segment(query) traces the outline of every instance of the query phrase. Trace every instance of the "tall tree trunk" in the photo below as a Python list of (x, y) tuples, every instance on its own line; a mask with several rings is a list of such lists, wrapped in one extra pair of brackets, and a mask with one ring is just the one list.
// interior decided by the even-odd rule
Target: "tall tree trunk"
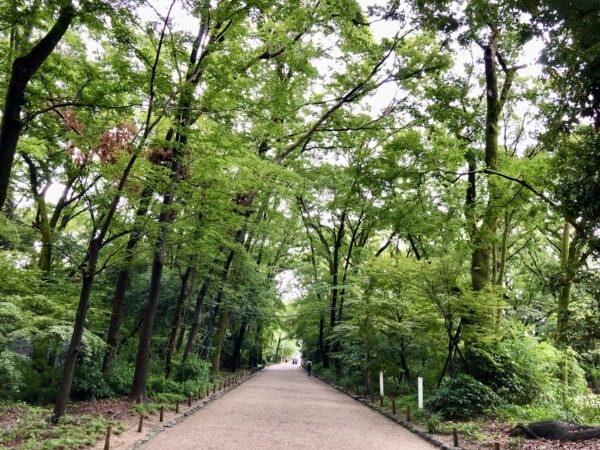
[(65, 360), (61, 382), (55, 405), (53, 416), (53, 420), (57, 420), (65, 413), (68, 401), (73, 379), (77, 357), (80, 351), (87, 313), (95, 275), (97, 263), (99, 255), (101, 240), (97, 239), (91, 239), (88, 248), (88, 262), (83, 272), (82, 282), (82, 286), (72, 334), (67, 354)]
[(25, 103), (25, 91), (32, 78), (44, 62), (54, 50), (70, 26), (75, 15), (75, 9), (70, 1), (60, 8), (57, 20), (50, 30), (31, 50), (28, 54), (16, 58), (13, 63), (4, 104), (4, 108), (0, 125), (0, 211), (6, 200), (11, 171), (18, 142), (23, 125), (21, 119), (22, 108)]
[(207, 321), (207, 327), (205, 335), (202, 341), (202, 356), (204, 359), (208, 359), (213, 332), (215, 328), (216, 323), (219, 317), (220, 308), (221, 304), (224, 294), (224, 286), (220, 286), (213, 302), (213, 306), (209, 317)]
[(570, 316), (569, 312), (570, 296), (572, 281), (571, 269), (570, 264), (573, 255), (570, 254), (571, 240), (571, 225), (566, 221), (563, 227), (561, 251), (561, 256), (560, 260), (561, 264), (562, 276), (561, 284), (559, 290), (557, 309), (557, 318), (556, 341), (559, 346), (565, 346), (568, 342), (568, 336)]
[(226, 333), (228, 329), (231, 316), (231, 311), (224, 309), (220, 316), (218, 331), (215, 338), (215, 344), (211, 360), (212, 360), (212, 372), (217, 375), (220, 373), (220, 369), (222, 348), (224, 341)]
[(183, 361), (187, 360), (190, 354), (194, 352), (198, 333), (200, 327), (202, 314), (202, 309), (210, 284), (210, 272), (209, 276), (205, 278), (198, 292), (196, 299), (195, 307), (192, 322), (188, 336), (187, 344), (186, 345), (183, 356)]
[(274, 356), (274, 362), (278, 362), (279, 357), (279, 353), (281, 342), (281, 336), (278, 337), (278, 338), (275, 355)]
[(136, 360), (136, 365), (130, 398), (141, 403), (147, 399), (147, 378), (154, 321), (160, 297), (165, 246), (170, 224), (173, 218), (171, 209), (174, 201), (175, 185), (181, 176), (181, 160), (187, 146), (189, 127), (194, 121), (192, 113), (193, 92), (201, 77), (200, 64), (209, 51), (210, 39), (202, 54), (198, 55), (202, 38), (208, 35), (208, 14), (206, 11), (203, 20), (200, 25), (198, 34), (192, 46), (186, 77), (186, 87), (181, 91), (177, 109), (178, 113), (175, 143), (171, 147), (173, 154), (170, 179), (171, 182), (163, 199), (163, 208), (159, 217), (160, 230), (154, 250), (149, 296), (145, 311)]
[(323, 311), (320, 315), (319, 326), (318, 349), (319, 357), (319, 361), (323, 362), (323, 367), (328, 368), (329, 366), (329, 360), (326, 347), (325, 346), (324, 337), (324, 333), (325, 321)]
[[(117, 191), (113, 198), (105, 215), (100, 230), (93, 230), (90, 239), (82, 268), (82, 285), (73, 332), (64, 365), (63, 372), (53, 414), (53, 421), (57, 421), (65, 413), (72, 384), (75, 366), (82, 340), (86, 317), (100, 251), (105, 242), (105, 238), (116, 213), (122, 192), (141, 149), (141, 144), (131, 157), (122, 175), (117, 187)], [(146, 140), (149, 133), (147, 128), (142, 139)]]
[[(144, 317), (138, 347), (133, 381), (130, 396), (131, 399), (139, 403), (144, 402), (148, 399), (147, 392), (147, 376), (148, 372), (151, 347), (151, 341), (153, 333), (154, 322), (160, 298), (160, 293), (164, 263), (165, 245), (168, 234), (168, 230), (171, 219), (171, 208), (174, 197), (173, 189), (169, 187), (169, 192), (164, 196), (162, 212), (159, 217), (160, 228), (159, 235), (155, 244), (155, 248), (153, 256), (149, 295), (144, 313)], [(173, 176), (176, 177), (178, 172), (177, 162), (173, 168)]]
[[(497, 67), (498, 54), (497, 49), (499, 36), (497, 31), (493, 29), (490, 35), (488, 44), (484, 46), (485, 81), (486, 89), (486, 117), (485, 140), (485, 165), (487, 170), (498, 171), (498, 143), (500, 115), (510, 92), (517, 68), (509, 68), (502, 62), (502, 68), (505, 73), (505, 77), (501, 92), (498, 90)], [(474, 291), (481, 291), (490, 287), (491, 283), (496, 281), (491, 278), (492, 253), (496, 237), (498, 218), (498, 202), (500, 194), (496, 179), (492, 175), (488, 179), (488, 201), (481, 226), (477, 231), (474, 218), (471, 219), (474, 237), (473, 242), (474, 248), (472, 252), (471, 267), (472, 287)], [(474, 175), (473, 179), (469, 179), (469, 185), (467, 207), (474, 207), (475, 200)], [(475, 170), (476, 167), (470, 156), (469, 161), (469, 170)]]
[(233, 372), (237, 371), (240, 367), (241, 357), (241, 352), (246, 330), (247, 326), (246, 320), (242, 318), (242, 323), (234, 341), (234, 348), (232, 353), (230, 370)]
[(262, 332), (262, 324), (258, 322), (254, 336), (253, 342), (250, 348), (248, 362), (248, 368), (254, 368), (258, 366), (259, 361), (261, 361), (260, 349), (261, 347), (260, 340)]
[(165, 379), (170, 376), (172, 369), (172, 359), (175, 347), (175, 342), (180, 323), (182, 316), (184, 306), (188, 291), (190, 278), (194, 278), (195, 270), (190, 265), (182, 277), (180, 291), (173, 318), (172, 322), (171, 331), (168, 340), (165, 361)]
[(136, 216), (134, 228), (128, 240), (125, 251), (124, 266), (118, 273), (107, 336), (105, 353), (102, 368), (104, 376), (108, 374), (117, 351), (120, 327), (122, 322), (124, 309), (125, 297), (129, 282), (129, 276), (135, 255), (135, 249), (143, 236), (142, 231), (143, 227), (142, 218), (146, 216), (152, 195), (153, 189), (146, 185), (141, 195), (140, 203), (136, 212)]

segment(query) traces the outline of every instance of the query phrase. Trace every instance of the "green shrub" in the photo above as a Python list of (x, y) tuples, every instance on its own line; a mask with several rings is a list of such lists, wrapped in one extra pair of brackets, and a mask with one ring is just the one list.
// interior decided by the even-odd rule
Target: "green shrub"
[(211, 364), (196, 355), (192, 354), (185, 360), (187, 361), (181, 363), (176, 366), (175, 375), (175, 380), (181, 382), (185, 382), (189, 380), (195, 380), (205, 382), (209, 381), (208, 380)]
[[(469, 373), (480, 382), (490, 387), (509, 402), (517, 404), (525, 404), (537, 399), (540, 395), (541, 385), (544, 381), (540, 379), (539, 369), (536, 365), (539, 359), (535, 352), (530, 339), (524, 338), (519, 342), (514, 340), (504, 341), (495, 340), (486, 342), (481, 342), (476, 346), (466, 349), (465, 356)], [(546, 378), (545, 373), (541, 378)]]
[(135, 366), (131, 363), (117, 361), (107, 378), (107, 382), (115, 394), (120, 395), (128, 395), (130, 392), (133, 380)]
[(185, 395), (183, 389), (183, 385), (171, 379), (165, 379), (164, 375), (155, 374), (148, 377), (147, 387), (149, 396), (153, 397), (157, 394), (167, 393), (170, 394)]
[[(469, 374), (482, 383), (490, 387), (508, 403), (523, 405), (538, 401), (556, 402), (568, 397), (580, 396), (586, 390), (583, 370), (579, 366), (576, 356), (572, 351), (561, 352), (550, 344), (538, 341), (535, 337), (524, 335), (520, 332), (513, 336), (481, 342), (465, 350), (466, 367)], [(565, 373), (567, 380), (566, 386), (564, 382)]]
[(501, 402), (499, 397), (487, 386), (476, 380), (472, 377), (464, 374), (461, 374), (453, 378), (447, 379), (428, 401), (427, 406), (431, 411), (440, 413), (446, 419), (468, 419), (482, 414), (487, 410), (497, 407)]

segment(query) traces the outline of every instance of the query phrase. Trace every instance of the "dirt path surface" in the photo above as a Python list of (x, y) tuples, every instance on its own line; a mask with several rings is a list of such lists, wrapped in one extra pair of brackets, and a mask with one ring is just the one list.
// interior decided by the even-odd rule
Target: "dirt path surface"
[(194, 414), (183, 422), (163, 432), (141, 447), (145, 450), (234, 449), (381, 449), (428, 450), (436, 448), (386, 418), (314, 378), (307, 378), (303, 370), (291, 364), (282, 364), (269, 368)]

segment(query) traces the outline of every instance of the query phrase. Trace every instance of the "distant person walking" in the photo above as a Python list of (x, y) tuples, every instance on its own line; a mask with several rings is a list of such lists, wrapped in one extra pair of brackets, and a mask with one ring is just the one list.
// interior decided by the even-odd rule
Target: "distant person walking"
[(312, 363), (309, 359), (306, 364), (307, 369), (308, 377), (311, 377), (312, 369)]

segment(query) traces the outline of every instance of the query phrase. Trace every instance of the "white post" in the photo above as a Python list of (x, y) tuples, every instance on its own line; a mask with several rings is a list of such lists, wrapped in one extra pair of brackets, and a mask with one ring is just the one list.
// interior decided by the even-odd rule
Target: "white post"
[(379, 373), (380, 395), (382, 398), (384, 395), (384, 384), (383, 373), (381, 370)]
[(419, 410), (423, 409), (423, 379), (422, 377), (418, 377), (418, 408)]

